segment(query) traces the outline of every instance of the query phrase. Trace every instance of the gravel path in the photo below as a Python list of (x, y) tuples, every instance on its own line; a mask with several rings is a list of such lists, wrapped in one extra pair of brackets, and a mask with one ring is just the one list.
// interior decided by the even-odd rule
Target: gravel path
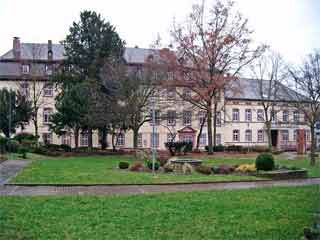
[(227, 189), (239, 189), (262, 188), (281, 186), (291, 186), (289, 187), (312, 185), (319, 185), (319, 193), (320, 191), (320, 178), (311, 178), (309, 179), (286, 180), (276, 181), (263, 181), (241, 182), (218, 183), (194, 184), (166, 185), (144, 185), (136, 186), (138, 185), (108, 186), (22, 186), (8, 185), (0, 186), (0, 196), (39, 196), (62, 195), (100, 195), (123, 194), (138, 194), (149, 193), (172, 192), (204, 191)]
[(30, 163), (30, 161), (12, 160), (8, 160), (3, 162), (0, 164), (0, 188), (1, 186), (1, 185), (7, 183), (11, 178), (15, 176), (26, 166)]

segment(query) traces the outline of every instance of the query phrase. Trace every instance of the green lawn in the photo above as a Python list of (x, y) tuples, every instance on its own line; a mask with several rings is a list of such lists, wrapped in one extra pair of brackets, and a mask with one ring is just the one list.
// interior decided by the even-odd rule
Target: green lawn
[[(96, 183), (117, 184), (150, 183), (183, 182), (200, 181), (217, 181), (240, 180), (250, 180), (258, 178), (248, 176), (220, 175), (212, 175), (208, 176), (196, 173), (191, 175), (159, 174), (154, 176), (150, 173), (142, 173), (126, 171), (116, 169), (120, 161), (126, 161), (133, 162), (132, 158), (128, 156), (100, 156), (80, 157), (58, 158), (53, 158), (41, 157), (48, 159), (38, 160), (42, 158), (35, 155), (30, 155), (35, 159), (33, 163), (26, 168), (15, 178), (10, 182), (19, 183), (70, 183), (79, 184), (83, 183), (92, 184)], [(228, 164), (254, 163), (254, 158), (236, 158), (216, 157), (213, 159), (203, 158), (205, 164), (212, 166), (215, 165)], [(310, 168), (308, 161), (305, 158), (297, 160), (276, 160), (277, 164), (309, 168), (309, 176), (320, 176), (320, 165)]]
[(311, 226), (314, 211), (319, 207), (319, 186), (309, 186), (307, 187), (283, 188), (276, 188), (224, 191), (181, 193), (103, 197), (93, 196), (41, 197), (0, 197), (0, 239), (6, 240), (11, 239), (19, 240), (26, 239), (122, 239), (186, 239), (261, 240), (301, 240), (304, 226)]

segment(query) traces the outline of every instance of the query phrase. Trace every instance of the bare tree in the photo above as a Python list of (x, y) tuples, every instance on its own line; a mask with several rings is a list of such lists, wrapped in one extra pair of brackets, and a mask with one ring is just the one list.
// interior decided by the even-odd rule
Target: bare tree
[(283, 83), (287, 74), (285, 62), (279, 53), (268, 51), (263, 55), (259, 59), (250, 66), (253, 77), (257, 81), (256, 90), (261, 101), (260, 102), (263, 108), (263, 118), (261, 115), (260, 121), (264, 121), (268, 140), (268, 147), (271, 152), (272, 148), (272, 144), (271, 133), (272, 123), (275, 119), (276, 114), (282, 109), (282, 107), (279, 101), (283, 100)]
[(296, 108), (299, 112), (303, 113), (305, 118), (306, 123), (310, 127), (311, 137), (311, 146), (310, 163), (313, 167), (316, 163), (315, 155), (316, 147), (315, 124), (320, 118), (320, 53), (317, 49), (314, 52), (308, 55), (300, 66), (294, 67), (289, 67), (290, 76), (292, 81), (289, 83), (292, 89), (296, 91), (290, 91), (289, 94), (292, 99), (291, 105)]
[(168, 68), (173, 74), (172, 81), (166, 83), (186, 88), (191, 91), (191, 95), (180, 94), (181, 98), (207, 113), (208, 149), (208, 153), (212, 155), (215, 142), (217, 114), (221, 98), (221, 94), (230, 81), (235, 80), (242, 69), (249, 64), (255, 59), (261, 55), (265, 48), (265, 45), (257, 46), (252, 45), (252, 32), (247, 25), (248, 21), (239, 13), (234, 10), (234, 3), (231, 1), (217, 1), (207, 12), (203, 5), (195, 5), (185, 24), (174, 24), (172, 34), (175, 53), (171, 53), (168, 51), (162, 51), (163, 58), (167, 58)]

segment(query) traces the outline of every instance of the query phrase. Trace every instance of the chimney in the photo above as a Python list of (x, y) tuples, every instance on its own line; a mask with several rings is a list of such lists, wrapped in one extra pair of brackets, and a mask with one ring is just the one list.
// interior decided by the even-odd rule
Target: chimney
[(13, 40), (13, 53), (14, 59), (20, 59), (21, 57), (21, 46), (19, 37), (14, 37)]
[(48, 60), (51, 61), (53, 60), (53, 55), (52, 44), (52, 40), (48, 40)]

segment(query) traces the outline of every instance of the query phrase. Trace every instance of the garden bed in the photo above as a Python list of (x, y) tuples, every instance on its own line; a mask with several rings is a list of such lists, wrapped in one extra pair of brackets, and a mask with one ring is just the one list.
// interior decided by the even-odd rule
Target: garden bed
[(259, 172), (254, 176), (265, 178), (270, 178), (275, 180), (294, 179), (307, 178), (308, 176), (308, 171), (305, 169), (299, 169), (297, 170), (277, 170), (265, 172)]

